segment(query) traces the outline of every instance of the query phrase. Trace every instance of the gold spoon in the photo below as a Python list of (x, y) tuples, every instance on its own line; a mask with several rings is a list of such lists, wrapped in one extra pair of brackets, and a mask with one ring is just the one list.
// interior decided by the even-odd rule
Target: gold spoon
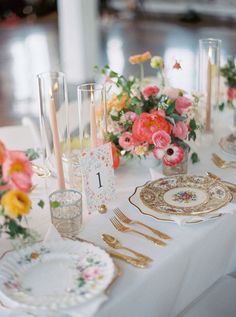
[(138, 257), (146, 262), (151, 262), (154, 260), (149, 257), (141, 253), (135, 251), (129, 248), (122, 245), (119, 241), (119, 240), (112, 236), (107, 234), (102, 234), (102, 238), (107, 244), (109, 246), (115, 249), (123, 249), (128, 251), (132, 253)]

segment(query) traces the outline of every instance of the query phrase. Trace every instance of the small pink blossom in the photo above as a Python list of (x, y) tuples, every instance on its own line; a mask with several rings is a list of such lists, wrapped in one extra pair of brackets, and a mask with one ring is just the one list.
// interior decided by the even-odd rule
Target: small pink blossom
[(188, 132), (188, 128), (187, 124), (181, 121), (177, 122), (175, 126), (174, 126), (172, 131), (173, 131), (174, 136), (182, 140), (184, 140), (187, 136)]
[(178, 97), (176, 100), (175, 107), (176, 111), (180, 114), (183, 114), (191, 105), (192, 107), (192, 102), (189, 98), (185, 97), (181, 96), (183, 97)]
[(161, 149), (165, 149), (171, 142), (171, 138), (169, 134), (163, 130), (161, 130), (156, 132), (155, 132), (152, 137), (153, 143), (157, 148)]
[(128, 132), (124, 132), (124, 134), (123, 132), (119, 138), (119, 145), (124, 149), (129, 151), (132, 150), (135, 144), (135, 139), (133, 137), (132, 133)]
[(125, 113), (125, 119), (127, 120), (131, 120), (133, 123), (138, 117), (138, 116), (135, 112), (129, 111)]
[(13, 189), (17, 189), (24, 192), (30, 192), (30, 191), (32, 187), (32, 167), (31, 163), (23, 152), (17, 151), (8, 151), (8, 154), (2, 165), (2, 168), (3, 180), (8, 183), (9, 187)]
[(157, 95), (160, 90), (157, 86), (147, 86), (143, 91), (143, 93), (144, 97), (147, 101), (150, 96), (154, 96)]
[(82, 273), (82, 277), (86, 280), (90, 280), (96, 278), (97, 274), (98, 276), (100, 272), (98, 267), (89, 267), (85, 269)]

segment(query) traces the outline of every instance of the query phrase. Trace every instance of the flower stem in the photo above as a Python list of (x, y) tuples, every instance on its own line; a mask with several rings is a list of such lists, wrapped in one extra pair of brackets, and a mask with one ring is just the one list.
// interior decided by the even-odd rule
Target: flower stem
[(143, 83), (144, 75), (144, 67), (142, 62), (140, 65), (140, 79), (141, 85)]

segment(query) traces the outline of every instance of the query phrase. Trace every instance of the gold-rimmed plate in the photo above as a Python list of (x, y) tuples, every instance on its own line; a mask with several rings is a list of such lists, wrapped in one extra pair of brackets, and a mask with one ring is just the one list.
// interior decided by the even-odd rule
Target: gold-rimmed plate
[[(203, 176), (179, 175), (175, 176), (162, 178), (148, 183), (142, 186), (137, 187), (133, 195), (128, 200), (143, 213), (148, 213), (159, 220), (173, 221), (173, 217), (179, 216), (194, 217), (204, 217), (205, 215), (214, 217), (219, 216), (214, 213), (216, 211), (232, 200), (232, 195), (228, 188), (221, 182), (217, 180), (212, 180), (211, 178)], [(199, 222), (198, 218), (189, 222)]]

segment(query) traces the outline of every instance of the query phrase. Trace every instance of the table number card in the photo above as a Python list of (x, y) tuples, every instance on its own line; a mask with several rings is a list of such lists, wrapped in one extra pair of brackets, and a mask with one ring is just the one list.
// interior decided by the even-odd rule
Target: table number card
[(82, 151), (80, 154), (81, 171), (82, 171), (84, 187), (87, 202), (87, 206), (89, 214), (99, 210), (102, 205), (106, 205), (113, 197), (115, 191), (114, 180), (113, 160), (112, 158), (111, 145), (112, 144), (108, 143), (92, 149)]

